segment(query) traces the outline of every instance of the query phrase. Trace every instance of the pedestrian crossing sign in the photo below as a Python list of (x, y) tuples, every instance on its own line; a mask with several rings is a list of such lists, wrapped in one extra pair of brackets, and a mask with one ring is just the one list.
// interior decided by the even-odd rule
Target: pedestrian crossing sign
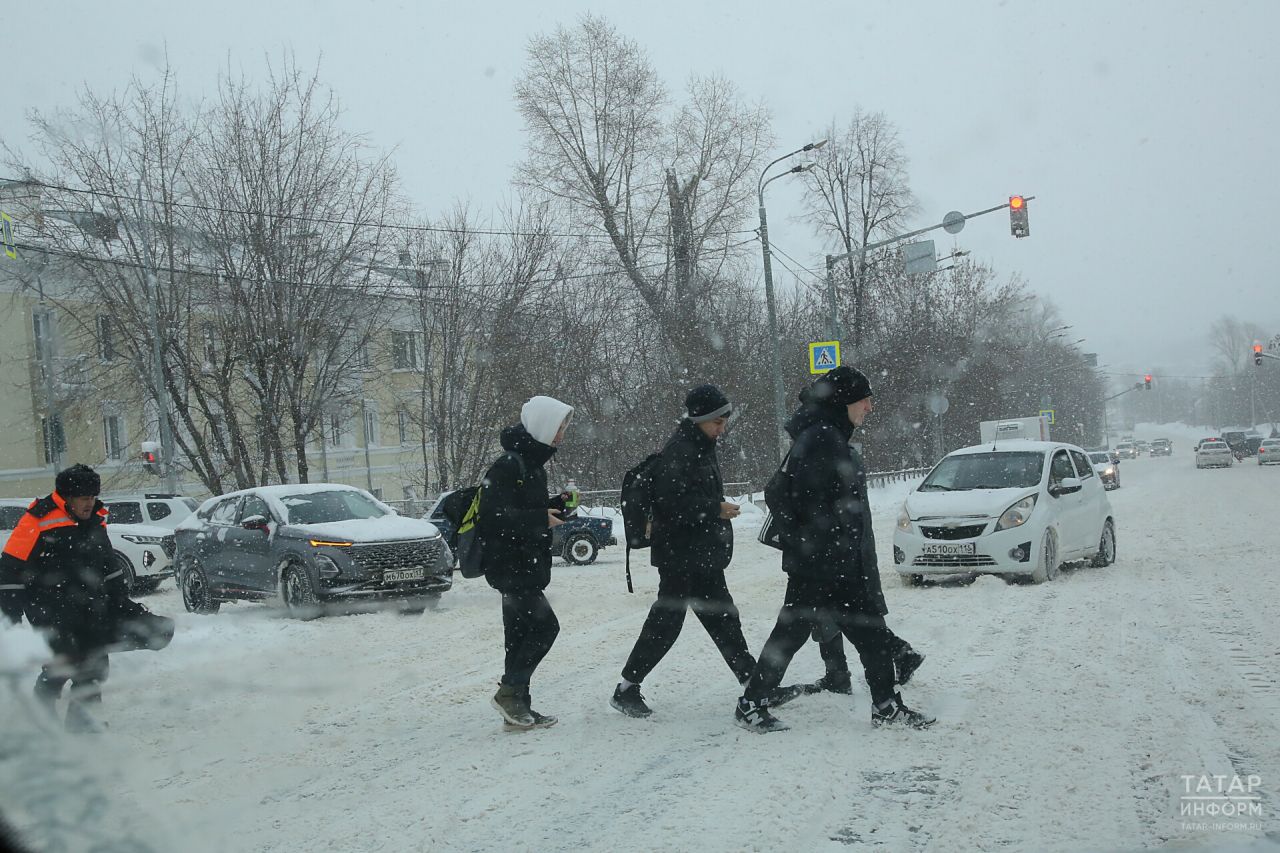
[(1051, 425), (1055, 424), (1055, 409), (1041, 409), (1039, 412), (1039, 416), (1047, 419), (1047, 422)]
[(809, 343), (809, 350), (810, 372), (814, 374), (822, 374), (840, 366), (840, 345), (838, 341)]

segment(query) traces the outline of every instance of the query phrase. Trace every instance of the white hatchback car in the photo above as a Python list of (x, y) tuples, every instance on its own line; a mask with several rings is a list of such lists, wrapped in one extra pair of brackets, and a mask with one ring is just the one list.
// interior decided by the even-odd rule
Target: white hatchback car
[(1079, 447), (1056, 442), (1010, 441), (996, 445), (986, 444), (953, 451), (938, 463), (917, 489), (910, 493), (900, 513), (894, 537), (894, 566), (907, 584), (918, 585), (925, 577), (974, 572), (1026, 576), (1036, 583), (1055, 578), (1062, 563), (1090, 560), (1094, 566), (1109, 566), (1116, 556), (1116, 533), (1112, 509), (1100, 479), (1085, 452)]
[(1258, 450), (1257, 456), (1258, 464), (1263, 465), (1280, 464), (1280, 438), (1269, 438), (1263, 440)]

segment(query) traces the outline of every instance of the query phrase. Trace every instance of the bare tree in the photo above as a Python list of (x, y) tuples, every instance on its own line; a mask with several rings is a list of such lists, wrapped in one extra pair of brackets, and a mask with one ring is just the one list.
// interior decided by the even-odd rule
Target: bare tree
[(857, 353), (863, 345), (863, 336), (868, 324), (867, 270), (858, 268), (857, 254), (860, 248), (879, 238), (899, 230), (917, 206), (908, 184), (907, 159), (896, 128), (882, 112), (866, 113), (857, 108), (844, 129), (840, 129), (833, 123), (826, 132), (830, 143), (816, 153), (813, 169), (807, 172), (809, 218), (821, 235), (846, 256), (842, 277), (852, 283), (853, 353)]
[(703, 370), (714, 357), (714, 342), (700, 322), (708, 301), (706, 269), (718, 266), (730, 251), (751, 197), (750, 180), (769, 141), (766, 110), (746, 105), (732, 84), (717, 78), (691, 78), (686, 105), (667, 115), (668, 94), (641, 48), (600, 18), (587, 15), (575, 29), (560, 28), (530, 40), (525, 71), (516, 88), (516, 101), (528, 132), (528, 158), (520, 169), (519, 181), (564, 203), (578, 225), (598, 229), (607, 240), (613, 257), (651, 313), (679, 365)]

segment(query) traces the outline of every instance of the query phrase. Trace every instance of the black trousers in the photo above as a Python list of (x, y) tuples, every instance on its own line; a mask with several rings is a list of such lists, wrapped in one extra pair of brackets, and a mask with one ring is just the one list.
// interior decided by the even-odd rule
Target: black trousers
[(503, 592), (502, 607), (505, 641), (505, 670), (502, 680), (503, 685), (528, 686), (533, 673), (552, 647), (560, 629), (558, 621), (545, 595), (540, 591), (526, 592)]
[(71, 701), (101, 703), (101, 689), (109, 674), (109, 655), (101, 649), (61, 654), (58, 660), (43, 666), (34, 688), (37, 697), (49, 703), (56, 702), (68, 681), (72, 684)]
[(788, 582), (785, 598), (776, 623), (762, 651), (756, 668), (743, 694), (749, 701), (760, 702), (779, 686), (793, 657), (816, 630), (823, 638), (829, 652), (831, 641), (838, 642), (841, 634), (853, 644), (859, 655), (874, 704), (881, 704), (894, 696), (893, 642), (895, 638), (879, 615), (860, 612), (857, 603), (839, 582), (791, 577)]
[(696, 574), (665, 572), (661, 572), (657, 599), (652, 606), (622, 673), (623, 679), (640, 684), (672, 647), (681, 632), (687, 610), (691, 608), (715, 644), (740, 684), (750, 677), (756, 663), (749, 651), (742, 630), (739, 613), (729, 592), (723, 571)]
[[(828, 673), (849, 671), (842, 633), (835, 632), (828, 638), (822, 638), (817, 631), (814, 636), (818, 643), (821, 657)], [(913, 649), (910, 644), (895, 634), (885, 623), (883, 618), (864, 614), (863, 618), (869, 625), (873, 619), (879, 619), (880, 625), (885, 633), (883, 640), (889, 647), (892, 659)]]

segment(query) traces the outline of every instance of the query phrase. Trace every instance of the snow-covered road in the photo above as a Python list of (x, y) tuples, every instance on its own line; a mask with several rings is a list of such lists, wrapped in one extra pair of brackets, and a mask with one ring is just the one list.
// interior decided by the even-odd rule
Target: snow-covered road
[[(561, 719), (552, 730), (505, 734), (487, 701), (501, 668), (501, 626), (497, 595), (480, 581), (461, 581), (438, 610), (413, 619), (382, 612), (295, 623), (259, 605), (229, 605), (213, 618), (187, 615), (171, 586), (146, 600), (151, 609), (178, 617), (178, 634), (168, 651), (115, 656), (107, 696), (111, 732), (88, 746), (38, 727), (25, 698), (30, 669), (0, 685), (0, 787), (7, 817), (41, 839), (76, 840), (76, 819), (87, 834), (131, 838), (163, 851), (604, 850), (1037, 850), (1132, 849), (1170, 844), (1214, 849), (1280, 832), (1280, 606), (1276, 576), (1280, 539), (1280, 467), (1195, 471), (1187, 439), (1179, 436), (1176, 456), (1123, 462), (1123, 488), (1111, 495), (1118, 521), (1119, 561), (1109, 569), (1075, 569), (1043, 586), (1010, 585), (997, 578), (913, 589), (901, 587), (891, 569), (891, 534), (903, 487), (877, 492), (878, 539), (892, 626), (929, 656), (906, 697), (940, 718), (927, 733), (872, 730), (866, 692), (802, 698), (779, 712), (793, 731), (767, 737), (744, 732), (731, 724), (737, 685), (695, 619), (644, 687), (655, 716), (638, 722), (609, 709), (607, 699), (652, 599), (656, 576), (635, 564), (637, 595), (626, 594), (620, 549), (608, 549), (593, 567), (558, 567), (550, 592), (563, 632), (532, 685), (536, 707)], [(753, 650), (758, 650), (773, 623), (785, 587), (777, 556), (742, 529), (729, 579)], [(1186, 776), (1258, 777), (1261, 817), (1193, 818), (1179, 815)], [(787, 680), (811, 680), (822, 673), (815, 646), (798, 654)], [(12, 667), (27, 632), (9, 629), (4, 660)], [(73, 797), (88, 782), (102, 795), (103, 812)], [(36, 749), (50, 751), (54, 765), (37, 764)]]

